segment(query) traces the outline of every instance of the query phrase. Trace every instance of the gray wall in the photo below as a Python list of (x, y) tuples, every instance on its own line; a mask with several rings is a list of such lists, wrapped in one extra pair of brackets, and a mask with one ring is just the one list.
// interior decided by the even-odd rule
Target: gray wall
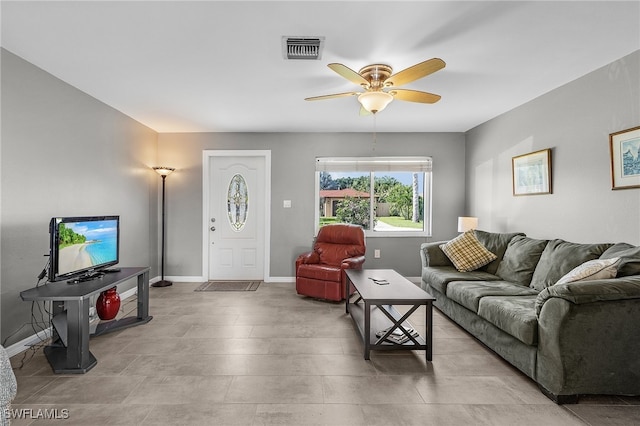
[[(431, 134), (389, 133), (378, 134), (374, 145), (372, 134), (356, 133), (192, 133), (188, 134), (160, 134), (158, 143), (159, 161), (177, 169), (167, 180), (167, 252), (165, 270), (168, 276), (202, 276), (202, 151), (216, 149), (248, 149), (271, 150), (272, 159), (271, 248), (270, 277), (294, 277), (294, 259), (301, 253), (310, 249), (314, 235), (314, 217), (315, 209), (314, 190), (315, 156), (371, 156), (416, 155), (433, 157), (433, 237), (428, 240), (448, 239), (456, 234), (457, 216), (464, 214), (464, 135), (460, 133), (435, 133)], [(410, 237), (406, 238), (367, 238), (368, 251), (366, 266), (372, 268), (393, 268), (408, 276), (420, 276), (419, 245), (428, 239)], [(374, 248), (381, 249), (381, 259), (373, 259)], [(292, 201), (292, 209), (283, 209), (284, 199)]]
[[(623, 241), (640, 245), (640, 189), (611, 190), (609, 134), (618, 131), (640, 125), (640, 50), (636, 52), (563, 86), (471, 130), (466, 134), (467, 206), (470, 213), (479, 216), (480, 228), (495, 231), (522, 231), (535, 238), (558, 238), (578, 242), (612, 242)], [(511, 168), (511, 157), (546, 148), (552, 148), (553, 194), (512, 197)]]
[(46, 262), (44, 255), (48, 253), (48, 221), (54, 216), (117, 214), (121, 216), (121, 266), (153, 266), (152, 276), (157, 274), (158, 191), (160, 179), (149, 167), (157, 163), (157, 133), (5, 50), (2, 50), (1, 67), (2, 121), (1, 138), (1, 197), (0, 252), (1, 330), (2, 342), (15, 332), (6, 344), (11, 344), (34, 333), (31, 327), (20, 327), (30, 322), (30, 302), (22, 302), (18, 293), (34, 286)]

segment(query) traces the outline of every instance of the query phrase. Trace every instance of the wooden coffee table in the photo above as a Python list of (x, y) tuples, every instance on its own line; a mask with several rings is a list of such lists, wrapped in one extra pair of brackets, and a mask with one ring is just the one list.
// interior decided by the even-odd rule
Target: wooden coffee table
[[(432, 361), (432, 303), (435, 298), (393, 270), (389, 269), (365, 269), (361, 270), (346, 270), (346, 294), (351, 295), (346, 298), (346, 312), (350, 314), (364, 342), (364, 359), (370, 359), (370, 350), (426, 350), (426, 361)], [(406, 319), (422, 305), (426, 306), (426, 337), (410, 331), (414, 328)], [(393, 305), (408, 305), (412, 307), (403, 316)], [(397, 337), (394, 342), (389, 340), (395, 331)], [(396, 342), (403, 339), (407, 341), (400, 343)], [(385, 281), (389, 284), (379, 284)], [(386, 333), (380, 332), (386, 329)]]

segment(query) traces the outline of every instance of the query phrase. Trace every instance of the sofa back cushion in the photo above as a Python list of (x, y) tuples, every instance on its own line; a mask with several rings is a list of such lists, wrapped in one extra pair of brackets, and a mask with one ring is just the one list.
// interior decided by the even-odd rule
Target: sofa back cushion
[(618, 271), (617, 276), (619, 277), (636, 275), (640, 275), (640, 246), (636, 246), (626, 243), (617, 243), (610, 247), (601, 255), (601, 259), (609, 259), (619, 257), (620, 261), (618, 264)]
[(535, 269), (549, 240), (542, 240), (534, 239), (521, 235), (515, 235), (508, 244), (505, 252), (496, 272), (496, 275), (506, 281), (525, 286), (529, 286), (533, 276)]
[(500, 233), (488, 232), (480, 230), (475, 230), (475, 235), (485, 248), (496, 255), (497, 258), (480, 269), (482, 270), (495, 275), (500, 262), (503, 257), (509, 243), (512, 238), (518, 235), (525, 236), (523, 233)]
[(539, 291), (554, 284), (562, 277), (578, 266), (590, 260), (599, 258), (612, 244), (583, 244), (568, 242), (560, 239), (556, 239), (548, 242), (535, 269), (530, 285), (533, 288)]

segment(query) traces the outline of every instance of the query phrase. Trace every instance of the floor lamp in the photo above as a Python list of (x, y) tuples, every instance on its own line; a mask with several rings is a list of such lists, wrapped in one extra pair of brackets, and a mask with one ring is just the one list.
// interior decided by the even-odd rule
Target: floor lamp
[(175, 169), (170, 167), (158, 166), (152, 169), (157, 172), (162, 178), (162, 225), (161, 241), (161, 280), (150, 285), (153, 287), (162, 287), (171, 286), (173, 283), (170, 281), (164, 279), (165, 248), (165, 181), (167, 176), (172, 173)]

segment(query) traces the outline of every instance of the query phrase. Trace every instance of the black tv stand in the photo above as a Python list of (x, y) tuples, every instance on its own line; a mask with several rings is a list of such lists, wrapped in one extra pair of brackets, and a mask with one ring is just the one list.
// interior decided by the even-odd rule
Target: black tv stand
[(89, 317), (90, 297), (132, 279), (137, 278), (137, 315), (106, 322), (99, 323), (94, 335), (99, 335), (147, 323), (153, 318), (148, 313), (149, 297), (149, 267), (123, 267), (120, 272), (108, 274), (99, 280), (92, 280), (77, 286), (68, 285), (64, 282), (50, 282), (45, 285), (20, 292), (21, 298), (25, 301), (52, 301), (51, 311), (53, 317), (60, 314), (66, 314), (66, 346), (53, 326), (52, 343), (44, 348), (44, 352), (55, 373), (83, 374), (93, 368), (97, 363), (95, 356), (89, 351), (89, 342), (90, 336)]

